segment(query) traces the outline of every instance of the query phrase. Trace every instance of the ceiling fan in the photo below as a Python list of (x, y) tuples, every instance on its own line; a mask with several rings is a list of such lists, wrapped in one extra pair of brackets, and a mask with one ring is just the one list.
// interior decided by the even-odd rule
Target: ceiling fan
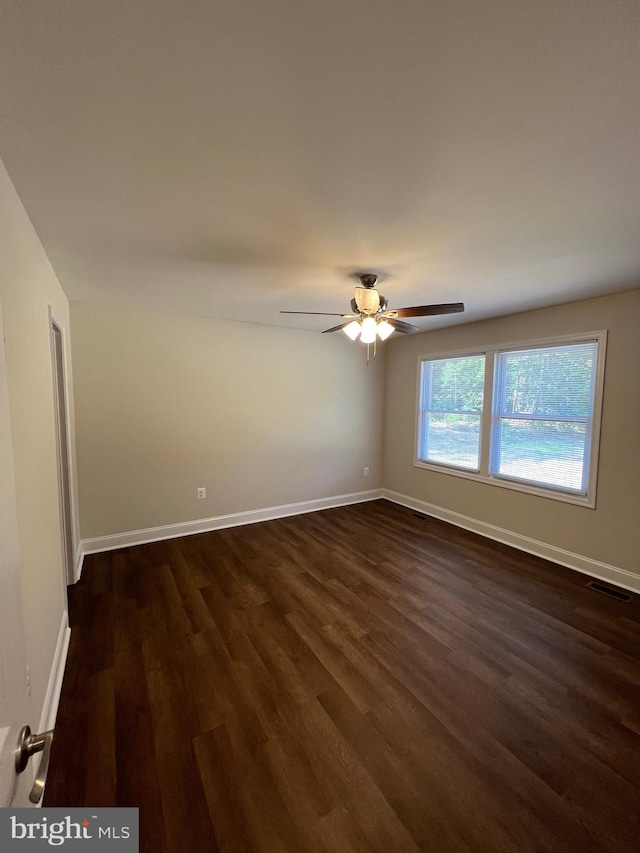
[(449, 303), (409, 307), (397, 309), (388, 309), (388, 299), (378, 293), (375, 287), (378, 280), (377, 275), (369, 273), (358, 274), (361, 284), (355, 287), (355, 294), (350, 304), (353, 313), (340, 314), (327, 312), (281, 311), (286, 314), (300, 314), (328, 316), (340, 316), (346, 321), (323, 331), (324, 334), (342, 330), (354, 341), (359, 337), (362, 342), (370, 345), (379, 339), (384, 341), (395, 331), (405, 335), (421, 331), (416, 327), (398, 318), (431, 316), (463, 312), (464, 303)]

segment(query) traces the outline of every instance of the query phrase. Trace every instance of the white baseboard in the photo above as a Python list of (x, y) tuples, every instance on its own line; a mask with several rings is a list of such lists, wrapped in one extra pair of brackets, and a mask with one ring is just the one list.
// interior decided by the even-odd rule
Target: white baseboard
[(81, 577), (83, 565), (84, 553), (83, 542), (79, 541), (76, 549), (75, 560), (75, 582), (79, 581)]
[(68, 622), (68, 615), (65, 609), (63, 614), (44, 701), (38, 731), (46, 731), (54, 727), (59, 702), (71, 631)]
[(382, 488), (360, 492), (294, 503), (186, 522), (87, 539), (82, 542), (82, 555), (101, 552), (226, 528), (255, 523), (347, 505), (379, 499), (383, 496)]
[(415, 498), (386, 489), (382, 489), (382, 498), (450, 523), (483, 536), (545, 559), (590, 576), (626, 589), (640, 594), (640, 576), (623, 569), (583, 556), (513, 532), (508, 530)]
[(81, 575), (83, 555), (112, 550), (157, 541), (269, 520), (384, 498), (390, 501), (440, 519), (488, 538), (551, 561), (587, 575), (640, 594), (640, 576), (623, 569), (574, 553), (430, 503), (386, 489), (371, 490), (231, 514), (83, 540), (78, 551), (77, 564), (77, 578)]

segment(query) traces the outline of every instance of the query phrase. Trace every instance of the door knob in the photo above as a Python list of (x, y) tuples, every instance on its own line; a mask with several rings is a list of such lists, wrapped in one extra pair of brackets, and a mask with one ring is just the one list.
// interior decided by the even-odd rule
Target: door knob
[(53, 730), (38, 734), (32, 734), (28, 725), (21, 728), (15, 753), (15, 769), (18, 774), (24, 771), (31, 756), (39, 752), (43, 752), (35, 781), (28, 799), (34, 804), (38, 803), (42, 796), (48, 769), (51, 745), (53, 738)]

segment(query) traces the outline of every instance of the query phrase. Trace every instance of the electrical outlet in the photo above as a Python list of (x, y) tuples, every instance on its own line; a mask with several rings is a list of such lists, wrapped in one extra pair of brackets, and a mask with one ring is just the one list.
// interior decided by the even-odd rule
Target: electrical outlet
[(370, 468), (367, 466), (368, 467), (364, 467), (364, 476), (369, 476), (370, 472)]
[(202, 499), (206, 498), (206, 488), (204, 487), (201, 487), (197, 488), (197, 497), (198, 499)]

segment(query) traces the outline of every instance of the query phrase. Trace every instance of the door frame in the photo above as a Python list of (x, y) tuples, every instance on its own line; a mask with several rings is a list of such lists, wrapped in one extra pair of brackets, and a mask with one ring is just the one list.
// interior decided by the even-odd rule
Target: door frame
[(59, 497), (62, 551), (65, 586), (76, 583), (75, 532), (73, 505), (73, 485), (70, 462), (69, 411), (65, 353), (66, 343), (64, 328), (54, 318), (49, 307), (49, 317), (51, 341), (55, 422)]

